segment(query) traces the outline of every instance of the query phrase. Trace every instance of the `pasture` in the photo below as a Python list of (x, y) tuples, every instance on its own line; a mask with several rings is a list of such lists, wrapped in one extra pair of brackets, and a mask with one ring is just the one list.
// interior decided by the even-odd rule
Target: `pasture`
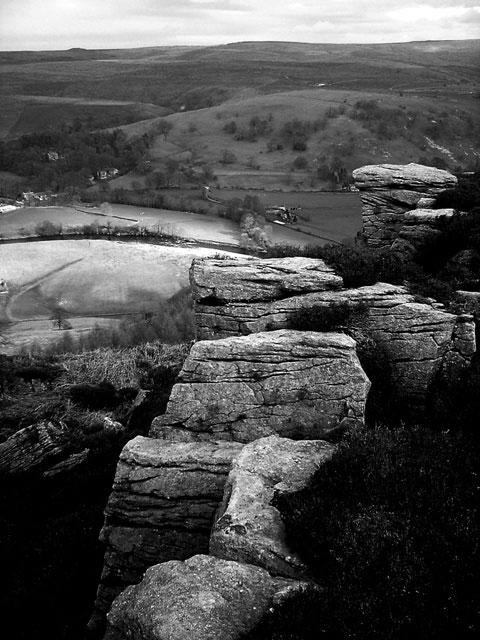
[(35, 226), (46, 220), (56, 224), (61, 224), (64, 232), (79, 232), (84, 225), (97, 224), (101, 226), (108, 225), (134, 228), (140, 226), (154, 229), (159, 228), (168, 234), (174, 234), (186, 239), (218, 243), (239, 244), (239, 229), (233, 222), (212, 216), (204, 216), (183, 211), (175, 211), (114, 204), (101, 208), (80, 206), (44, 207), (26, 207), (0, 215), (0, 236), (7, 238), (35, 235)]
[(197, 256), (213, 255), (219, 251), (199, 247), (195, 248), (171, 247), (103, 240), (60, 240), (0, 245), (0, 260), (2, 276), (7, 282), (9, 290), (8, 302), (2, 310), (4, 319), (11, 324), (1, 333), (0, 352), (12, 353), (23, 344), (37, 340), (41, 345), (58, 340), (62, 332), (55, 330), (50, 319), (55, 308), (61, 307), (72, 326), (73, 335), (92, 329), (94, 325), (116, 325), (123, 316), (156, 311), (163, 303), (188, 285), (188, 272), (192, 259)]

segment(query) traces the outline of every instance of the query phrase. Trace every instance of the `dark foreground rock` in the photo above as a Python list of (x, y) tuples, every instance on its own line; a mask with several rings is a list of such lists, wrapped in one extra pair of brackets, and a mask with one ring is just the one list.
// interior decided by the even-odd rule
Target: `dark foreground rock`
[(105, 640), (239, 640), (246, 634), (256, 629), (263, 619), (293, 593), (310, 590), (315, 587), (301, 582), (272, 577), (263, 569), (250, 565), (227, 561), (204, 555), (198, 555), (183, 562), (171, 561), (151, 567), (140, 584), (128, 588), (116, 599), (108, 616), (108, 625)]
[(285, 538), (285, 528), (279, 511), (272, 503), (274, 496), (300, 490), (306, 485), (321, 465), (331, 458), (335, 450), (333, 445), (320, 440), (297, 441), (271, 436), (246, 445), (233, 463), (225, 488), (224, 501), (219, 509), (210, 540), (210, 553), (216, 557), (254, 564), (265, 568), (272, 574), (295, 578), (308, 577), (308, 569), (298, 555), (290, 549)]
[(174, 386), (165, 414), (152, 421), (150, 436), (169, 438), (172, 431), (185, 434), (186, 439), (209, 440), (233, 440), (239, 442), (250, 442), (258, 438), (274, 434), (301, 439), (320, 438), (346, 421), (363, 420), (366, 399), (370, 384), (360, 364), (355, 351), (355, 340), (343, 334), (290, 331), (273, 331), (213, 341), (202, 341), (194, 344), (179, 376), (179, 382)]
[(0, 473), (3, 475), (7, 474), (12, 476), (26, 474), (39, 474), (60, 473), (62, 469), (69, 470), (85, 462), (88, 454), (88, 449), (73, 455), (70, 439), (61, 424), (57, 425), (47, 421), (43, 421), (37, 424), (26, 427), (16, 432), (0, 445)]

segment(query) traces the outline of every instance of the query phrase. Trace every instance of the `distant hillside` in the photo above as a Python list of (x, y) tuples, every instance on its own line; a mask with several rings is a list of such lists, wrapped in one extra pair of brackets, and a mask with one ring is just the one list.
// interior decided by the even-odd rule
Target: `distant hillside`
[(429, 96), (434, 100), (454, 99), (470, 104), (479, 87), (480, 77), (480, 40), (367, 45), (312, 44), (273, 42), (238, 43), (211, 47), (163, 47), (117, 50), (90, 50), (78, 49), (54, 52), (4, 52), (0, 54), (1, 103), (18, 95), (100, 99), (154, 104), (173, 110), (188, 110), (212, 106), (239, 95), (249, 88), (263, 94), (308, 89), (323, 83), (328, 89), (343, 89), (394, 94), (400, 91)]
[[(326, 179), (326, 169), (343, 167), (348, 171), (365, 164), (383, 162), (404, 163), (409, 161), (453, 169), (475, 168), (479, 157), (480, 122), (472, 104), (446, 99), (440, 103), (425, 95), (419, 96), (409, 92), (376, 93), (318, 87), (313, 89), (263, 95), (253, 90), (246, 90), (243, 95), (226, 101), (221, 105), (194, 111), (172, 114), (166, 118), (173, 126), (167, 138), (159, 134), (150, 152), (154, 169), (162, 170), (169, 158), (183, 162), (186, 157), (199, 164), (209, 164), (224, 185), (242, 186), (239, 174), (281, 173), (280, 182), (290, 181), (304, 187), (312, 187), (315, 177)], [(155, 128), (158, 118), (120, 127), (130, 137), (139, 136)]]

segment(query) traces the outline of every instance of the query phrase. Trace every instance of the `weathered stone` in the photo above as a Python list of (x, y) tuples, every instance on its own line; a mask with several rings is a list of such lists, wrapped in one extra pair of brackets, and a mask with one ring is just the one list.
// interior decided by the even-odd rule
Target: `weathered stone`
[[(417, 303), (404, 287), (383, 283), (348, 290), (318, 292), (271, 302), (245, 303), (234, 303), (221, 307), (203, 307), (197, 315), (197, 325), (201, 334), (216, 337), (287, 328), (298, 310), (344, 303), (351, 305), (361, 304), (368, 310), (361, 322), (362, 328), (370, 334), (385, 352), (391, 366), (394, 383), (400, 396), (411, 400), (414, 405), (423, 404), (429, 387), (447, 355), (451, 362), (456, 361), (459, 367), (468, 366), (476, 347), (473, 318), (466, 316), (457, 316), (444, 310), (442, 306), (435, 303)], [(460, 342), (456, 337), (459, 326), (464, 337)], [(460, 357), (452, 357), (456, 352)]]
[(343, 280), (321, 260), (299, 257), (292, 258), (268, 259), (243, 258), (227, 260), (203, 259), (194, 259), (190, 271), (190, 278), (193, 300), (206, 304), (210, 302), (217, 305), (233, 301), (250, 301), (271, 300), (316, 291), (341, 288)]
[(425, 198), (420, 198), (416, 204), (417, 208), (422, 209), (428, 209), (432, 207), (435, 203), (435, 198), (431, 197), (423, 197)]
[(403, 215), (403, 219), (406, 224), (436, 224), (439, 220), (451, 218), (456, 213), (454, 209), (450, 208), (444, 209), (418, 208), (408, 211)]
[(126, 444), (121, 454), (112, 491), (105, 512), (105, 523), (100, 536), (106, 547), (103, 571), (97, 597), (94, 620), (97, 624), (109, 607), (113, 599), (126, 585), (138, 582), (147, 567), (165, 560), (186, 558), (193, 554), (207, 551), (210, 531), (215, 511), (222, 498), (225, 481), (233, 459), (243, 446), (235, 442), (173, 443), (138, 436)]
[(224, 501), (219, 509), (210, 540), (210, 553), (218, 557), (254, 564), (266, 568), (271, 574), (297, 578), (308, 577), (308, 569), (298, 555), (289, 548), (285, 538), (285, 528), (279, 510), (271, 504), (275, 495), (296, 491), (304, 487), (322, 464), (331, 458), (336, 447), (321, 440), (294, 441), (276, 436), (270, 436), (246, 445), (233, 464), (226, 483)]
[[(355, 186), (361, 191), (363, 227), (364, 236), (368, 244), (375, 247), (388, 247), (392, 245), (404, 223), (405, 212), (409, 212), (411, 223), (415, 214), (422, 210), (414, 208), (424, 203), (432, 204), (432, 198), (447, 189), (454, 187), (457, 183), (457, 178), (448, 172), (443, 170), (412, 163), (405, 165), (373, 165), (365, 166), (355, 170), (353, 174)], [(424, 214), (422, 224), (424, 224), (426, 216)]]
[(455, 292), (455, 299), (458, 304), (460, 304), (466, 313), (480, 314), (480, 291), (469, 291), (459, 290)]
[(384, 308), (394, 307), (403, 302), (410, 302), (415, 299), (403, 287), (382, 283), (378, 283), (374, 285), (338, 291), (318, 292), (273, 301), (252, 303), (243, 302), (233, 303), (221, 307), (200, 305), (196, 309), (197, 332), (202, 339), (224, 338), (235, 335), (244, 335), (269, 330), (288, 329), (295, 313), (302, 309), (307, 309), (320, 305), (329, 305), (336, 302), (361, 303), (370, 306), (378, 306)]
[(184, 562), (172, 561), (154, 566), (147, 570), (141, 583), (127, 588), (115, 601), (108, 616), (108, 629), (104, 640), (238, 640), (258, 626), (267, 614), (281, 602), (296, 592), (315, 591), (315, 586), (302, 582), (272, 577), (262, 568), (198, 554)]
[(413, 256), (428, 243), (441, 235), (441, 231), (432, 227), (428, 224), (418, 224), (416, 225), (406, 225), (401, 227), (398, 231), (398, 237), (393, 242), (391, 246), (391, 251), (398, 251), (398, 243), (402, 241), (407, 243), (413, 247)]
[(71, 454), (65, 459), (58, 462), (41, 473), (43, 477), (50, 478), (61, 474), (70, 472), (86, 463), (89, 457), (90, 451), (88, 448), (80, 452)]
[(405, 165), (383, 164), (377, 165), (366, 165), (353, 171), (353, 176), (356, 188), (361, 189), (394, 187), (403, 189), (420, 190), (435, 188), (445, 189), (454, 187), (457, 183), (457, 178), (447, 171), (414, 163), (410, 163)]
[(223, 439), (247, 442), (276, 433), (300, 439), (319, 438), (345, 419), (362, 420), (368, 391), (370, 384), (356, 356), (354, 340), (344, 334), (291, 331), (272, 331), (214, 341), (202, 341), (194, 344), (179, 376), (179, 381), (173, 388), (166, 413), (153, 421), (150, 433), (153, 437), (162, 437), (165, 427), (170, 430), (174, 427), (190, 431), (199, 440)]
[(109, 417), (105, 416), (103, 420), (103, 428), (105, 432), (113, 433), (118, 435), (126, 431), (126, 427), (121, 423), (113, 420)]
[(37, 424), (26, 427), (16, 432), (0, 445), (0, 473), (8, 474), (41, 473), (69, 456), (72, 448), (61, 426), (55, 426), (51, 422), (43, 421)]

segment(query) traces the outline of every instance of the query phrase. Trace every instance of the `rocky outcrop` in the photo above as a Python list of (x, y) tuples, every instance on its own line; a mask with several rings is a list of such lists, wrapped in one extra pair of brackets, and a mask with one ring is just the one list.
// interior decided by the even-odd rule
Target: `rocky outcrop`
[[(353, 174), (354, 184), (360, 191), (362, 203), (363, 234), (368, 244), (374, 247), (390, 247), (398, 235), (400, 228), (404, 226), (406, 212), (411, 212), (419, 204), (423, 207), (431, 203), (433, 198), (446, 189), (453, 188), (457, 183), (457, 178), (447, 171), (411, 163), (406, 165), (396, 165), (386, 164), (365, 166), (355, 170)], [(431, 218), (434, 214), (426, 215), (425, 211), (420, 216), (423, 224), (427, 218)]]
[(242, 258), (238, 260), (228, 260), (194, 259), (190, 271), (190, 281), (194, 304), (196, 333), (199, 340), (246, 334), (262, 331), (267, 327), (267, 322), (258, 324), (256, 328), (248, 326), (250, 321), (266, 313), (272, 304), (282, 302), (288, 306), (290, 300), (299, 300), (305, 295), (320, 291), (339, 290), (344, 282), (321, 260), (302, 258), (270, 259)]
[(149, 434), (154, 437), (169, 437), (172, 429), (185, 435), (188, 439), (207, 440), (232, 440), (246, 443), (261, 437), (276, 434), (301, 439), (320, 438), (346, 420), (363, 420), (366, 398), (370, 384), (357, 358), (354, 340), (344, 334), (291, 331), (268, 332), (213, 341), (201, 341), (194, 344), (174, 387), (165, 414), (154, 420)]
[(333, 455), (336, 447), (321, 440), (298, 441), (272, 436), (247, 444), (234, 462), (226, 483), (224, 500), (218, 512), (210, 541), (210, 553), (216, 557), (254, 564), (268, 570), (271, 574), (295, 578), (308, 577), (308, 569), (298, 555), (289, 548), (285, 538), (285, 529), (280, 512), (272, 503), (274, 496), (300, 490), (305, 486), (319, 467)]
[(116, 599), (108, 616), (108, 629), (104, 640), (238, 640), (256, 629), (266, 616), (271, 616), (282, 602), (300, 592), (315, 591), (315, 587), (302, 582), (272, 577), (262, 568), (202, 555), (198, 555), (183, 562), (171, 561), (151, 567), (140, 584), (128, 588)]
[(190, 274), (191, 289), (194, 300), (207, 305), (210, 300), (215, 304), (221, 304), (225, 301), (244, 301), (253, 302), (277, 299), (310, 292), (340, 288), (344, 281), (321, 260), (299, 257), (289, 258), (260, 260), (253, 258), (244, 258), (223, 260), (207, 259), (195, 259), (192, 263)]
[(232, 302), (219, 306), (197, 305), (197, 324), (202, 334), (208, 334), (212, 337), (222, 337), (234, 334), (284, 329), (289, 327), (299, 310), (330, 306), (343, 303), (353, 306), (361, 304), (367, 313), (362, 315), (361, 329), (374, 339), (385, 354), (391, 367), (392, 379), (398, 394), (416, 406), (423, 405), (430, 386), (437, 373), (443, 368), (462, 368), (468, 365), (475, 351), (475, 331), (472, 317), (447, 313), (442, 306), (433, 302), (421, 303), (403, 287), (384, 283), (378, 283), (374, 285), (350, 289), (318, 292), (271, 301), (254, 303)]
[(47, 421), (43, 421), (37, 424), (26, 427), (16, 432), (0, 445), (0, 474), (16, 475), (25, 474), (54, 475), (63, 469), (70, 470), (85, 461), (88, 454), (88, 450), (73, 455), (70, 439), (61, 424), (57, 426)]
[(480, 315), (480, 292), (476, 291), (471, 291), (457, 290), (455, 297), (456, 303), (461, 306), (465, 313), (471, 314), (475, 314)]
[(222, 498), (225, 481), (233, 459), (243, 446), (234, 442), (170, 443), (139, 436), (127, 443), (121, 454), (112, 491), (105, 512), (105, 522), (100, 537), (106, 546), (103, 571), (95, 605), (95, 613), (89, 626), (93, 630), (99, 626), (113, 599), (128, 585), (139, 581), (147, 567), (166, 560), (186, 558), (194, 554), (207, 551), (211, 526), (215, 511)]

